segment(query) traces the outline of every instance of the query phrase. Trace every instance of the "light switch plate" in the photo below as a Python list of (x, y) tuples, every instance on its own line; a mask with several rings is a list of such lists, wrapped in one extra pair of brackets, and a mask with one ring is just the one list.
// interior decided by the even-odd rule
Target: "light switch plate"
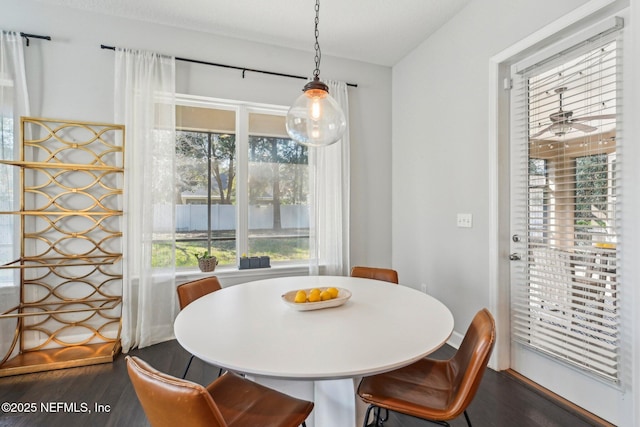
[(471, 228), (472, 226), (472, 214), (468, 213), (458, 213), (457, 216), (457, 227), (464, 228)]

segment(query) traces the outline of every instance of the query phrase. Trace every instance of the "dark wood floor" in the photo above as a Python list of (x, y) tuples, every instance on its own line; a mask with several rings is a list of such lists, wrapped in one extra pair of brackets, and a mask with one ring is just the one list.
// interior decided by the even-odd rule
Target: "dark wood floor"
[[(108, 426), (148, 426), (147, 421), (128, 379), (123, 355), (119, 355), (114, 363), (17, 376), (0, 378), (0, 402), (36, 403), (37, 409), (35, 413), (6, 413), (0, 410), (0, 427), (17, 426), (33, 427)], [(477, 394), (468, 411), (474, 427), (504, 426), (513, 427), (577, 427), (595, 425), (550, 400), (507, 374), (488, 370)], [(137, 349), (130, 352), (146, 360), (159, 370), (181, 376), (189, 356), (174, 340), (143, 349)], [(194, 359), (187, 378), (206, 385), (216, 377), (217, 369)], [(434, 424), (392, 413), (385, 427), (426, 427)], [(455, 351), (446, 345), (433, 356), (444, 358), (448, 357)], [(60, 407), (60, 412), (42, 412), (41, 402), (53, 409)], [(462, 416), (450, 424), (455, 427), (467, 425)], [(70, 405), (75, 403), (77, 412), (68, 412)], [(101, 405), (102, 412), (96, 411), (96, 405)], [(67, 404), (67, 411), (64, 410), (63, 404)], [(84, 409), (92, 411), (83, 414)]]

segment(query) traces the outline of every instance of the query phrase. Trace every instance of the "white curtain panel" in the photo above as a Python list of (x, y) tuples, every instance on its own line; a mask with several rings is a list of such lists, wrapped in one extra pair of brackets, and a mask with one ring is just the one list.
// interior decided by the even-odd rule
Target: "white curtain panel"
[(312, 206), (310, 214), (310, 275), (320, 274), (320, 268), (325, 275), (348, 275), (349, 257), (349, 223), (350, 169), (349, 111), (347, 85), (343, 82), (328, 80), (323, 82), (329, 86), (329, 92), (339, 104), (345, 114), (347, 125), (345, 133), (341, 140), (336, 143), (326, 147), (310, 148), (309, 161), (311, 168), (310, 180)]
[(124, 353), (135, 347), (141, 348), (173, 338), (173, 322), (177, 313), (175, 275), (175, 202), (174, 198), (175, 158), (175, 59), (153, 53), (120, 49), (116, 49), (115, 68), (115, 121), (125, 125), (124, 237), (123, 260), (124, 275), (122, 329), (121, 340)]
[[(0, 157), (4, 160), (18, 160), (20, 143), (20, 116), (30, 116), (29, 98), (27, 88), (22, 36), (15, 32), (0, 31)], [(19, 218), (13, 215), (4, 215), (0, 220), (0, 264), (12, 262), (19, 258), (20, 249), (19, 236)], [(18, 209), (19, 198), (18, 168), (6, 165), (0, 165), (0, 211), (14, 211)], [(0, 274), (0, 315), (19, 305), (20, 286), (19, 269), (5, 269)], [(4, 358), (11, 345), (16, 327), (17, 318), (0, 319), (0, 361)]]

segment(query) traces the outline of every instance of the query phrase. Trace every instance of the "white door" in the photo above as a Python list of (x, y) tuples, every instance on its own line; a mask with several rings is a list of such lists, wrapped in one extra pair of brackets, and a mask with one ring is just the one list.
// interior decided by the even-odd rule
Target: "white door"
[(511, 292), (511, 368), (524, 376), (608, 421), (618, 424), (622, 395), (620, 384), (620, 296), (625, 284), (618, 275), (621, 245), (618, 209), (621, 197), (620, 163), (617, 159), (625, 141), (621, 136), (620, 102), (623, 82), (621, 73), (622, 47), (619, 30), (612, 29), (607, 33), (567, 46), (558, 47), (558, 52), (522, 61), (512, 67), (511, 176), (511, 229), (512, 233)]

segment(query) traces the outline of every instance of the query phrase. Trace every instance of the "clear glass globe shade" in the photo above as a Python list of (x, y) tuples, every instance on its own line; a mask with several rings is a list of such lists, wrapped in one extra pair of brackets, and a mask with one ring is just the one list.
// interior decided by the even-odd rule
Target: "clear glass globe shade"
[(286, 122), (286, 128), (289, 135), (292, 139), (306, 146), (320, 147), (330, 145), (338, 141), (342, 136), (346, 128), (346, 121), (345, 116), (339, 105), (326, 91), (318, 89), (309, 89), (298, 97), (287, 113)]
[(556, 135), (554, 136), (563, 136), (570, 131), (571, 128), (569, 124), (565, 122), (558, 122), (560, 123), (555, 123), (551, 126), (550, 131)]

